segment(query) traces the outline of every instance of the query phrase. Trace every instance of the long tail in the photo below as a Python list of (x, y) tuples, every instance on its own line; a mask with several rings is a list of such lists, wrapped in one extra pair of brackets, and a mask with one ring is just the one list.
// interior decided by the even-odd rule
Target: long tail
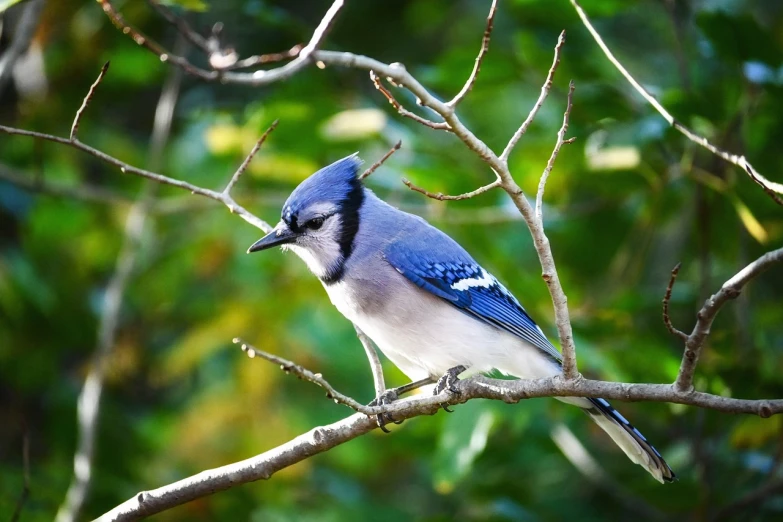
[(614, 441), (626, 454), (630, 460), (646, 469), (655, 479), (662, 483), (675, 481), (675, 474), (665, 461), (661, 455), (631, 423), (626, 419), (605, 400), (598, 398), (591, 398), (580, 404), (575, 401), (568, 401), (581, 407)]

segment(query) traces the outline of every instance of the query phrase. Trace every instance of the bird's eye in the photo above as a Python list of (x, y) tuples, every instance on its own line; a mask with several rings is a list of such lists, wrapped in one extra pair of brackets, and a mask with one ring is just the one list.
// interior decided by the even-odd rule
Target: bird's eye
[(311, 230), (317, 230), (321, 228), (324, 222), (324, 218), (322, 217), (317, 217), (307, 221), (304, 226), (308, 229)]

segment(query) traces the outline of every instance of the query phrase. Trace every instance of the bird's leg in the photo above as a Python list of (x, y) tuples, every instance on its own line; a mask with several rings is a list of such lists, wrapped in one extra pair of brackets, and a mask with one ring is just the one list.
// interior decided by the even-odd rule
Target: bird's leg
[[(381, 394), (367, 405), (371, 407), (378, 406), (384, 406), (390, 404), (399, 399), (400, 396), (410, 392), (433, 382), (433, 378), (427, 377), (427, 378), (412, 382), (395, 388), (389, 389)], [(385, 427), (387, 423), (392, 422), (396, 424), (400, 424), (404, 421), (398, 421), (393, 418), (391, 414), (387, 413), (381, 413), (376, 416), (376, 420), (382, 431), (389, 433), (390, 431)]]
[[(446, 371), (444, 375), (439, 378), (433, 390), (433, 395), (438, 395), (446, 390), (453, 394), (460, 394), (459, 390), (454, 386), (459, 380), (458, 376), (467, 369), (464, 365), (458, 365)], [(450, 413), (453, 412), (446, 405), (442, 405), (444, 410)]]

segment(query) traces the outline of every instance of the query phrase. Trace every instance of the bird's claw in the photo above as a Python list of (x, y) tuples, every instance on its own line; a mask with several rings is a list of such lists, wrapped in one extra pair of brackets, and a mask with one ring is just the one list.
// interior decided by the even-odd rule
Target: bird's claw
[[(459, 380), (458, 375), (465, 371), (466, 367), (462, 365), (458, 365), (446, 371), (444, 375), (439, 378), (433, 390), (433, 395), (438, 395), (447, 390), (449, 393), (458, 395), (461, 392), (454, 386)], [(448, 408), (448, 405), (442, 404), (443, 409), (447, 412), (452, 413), (453, 411)]]
[[(389, 389), (381, 394), (368, 404), (369, 407), (385, 406), (390, 404), (399, 399), (399, 396), (396, 389)], [(385, 426), (390, 422), (397, 424), (401, 424), (403, 421), (396, 421), (390, 413), (381, 413), (376, 415), (376, 421), (379, 428), (386, 433), (391, 433)]]

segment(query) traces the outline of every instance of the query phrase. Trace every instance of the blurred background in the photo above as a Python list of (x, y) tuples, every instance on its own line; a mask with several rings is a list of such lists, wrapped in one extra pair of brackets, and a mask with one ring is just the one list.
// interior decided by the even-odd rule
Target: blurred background
[[(274, 365), (246, 358), (230, 340), (237, 336), (323, 374), (338, 389), (366, 403), (374, 397), (371, 375), (352, 326), (332, 307), (319, 283), (292, 254), (244, 255), (261, 233), (216, 203), (169, 187), (152, 186), (69, 147), (1, 135), (0, 154), (0, 514), (9, 519), (23, 491), (27, 447), (30, 492), (19, 521), (52, 520), (72, 479), (77, 440), (76, 399), (97, 359), (105, 375), (91, 486), (79, 519), (92, 519), (136, 493), (268, 450), (317, 425), (338, 421), (352, 412), (325, 399), (322, 390), (284, 374)], [(546, 191), (545, 222), (572, 315), (581, 371), (589, 377), (632, 382), (672, 382), (684, 348), (661, 323), (661, 302), (673, 265), (683, 263), (671, 303), (674, 325), (690, 332), (700, 303), (741, 267), (782, 243), (783, 213), (744, 173), (685, 140), (638, 96), (601, 53), (566, 0), (501, 0), (492, 41), (478, 81), (459, 109), (462, 120), (498, 152), (531, 109), (549, 68), (558, 34), (566, 28), (567, 40), (551, 94), (509, 162), (518, 183), (533, 195), (562, 119), (569, 79), (577, 83), (569, 135), (578, 139), (562, 150)], [(0, 124), (67, 136), (76, 110), (106, 60), (112, 65), (81, 123), (81, 140), (129, 163), (210, 188), (222, 188), (262, 132), (275, 118), (281, 121), (234, 191), (239, 203), (273, 224), (287, 195), (302, 179), (322, 166), (357, 150), (369, 165), (400, 139), (404, 146), (367, 181), (383, 199), (428, 219), (457, 239), (518, 296), (545, 331), (556, 340), (551, 303), (528, 232), (504, 192), (494, 191), (468, 201), (440, 203), (411, 192), (400, 181), (403, 176), (432, 191), (462, 193), (494, 179), (488, 167), (451, 135), (399, 117), (361, 70), (309, 67), (285, 82), (257, 88), (207, 83), (180, 73), (118, 31), (93, 0), (0, 2)], [(662, 487), (626, 458), (582, 413), (548, 398), (511, 405), (479, 400), (393, 428), (394, 434), (372, 433), (281, 472), (271, 480), (237, 487), (163, 513), (153, 520), (341, 521), (346, 520), (771, 520), (783, 517), (783, 416), (761, 419), (658, 403), (617, 404), (620, 410), (659, 448), (681, 479)], [(676, 117), (723, 148), (744, 155), (768, 178), (783, 181), (783, 2), (776, 0), (584, 0), (583, 6), (620, 60)], [(441, 100), (453, 97), (470, 73), (484, 31), (488, 0), (347, 2), (323, 47), (402, 63)], [(720, 313), (697, 370), (696, 387), (712, 393), (743, 398), (783, 398), (783, 270), (778, 266), (759, 278)], [(242, 56), (281, 51), (308, 40), (331, 1), (171, 0), (169, 4), (205, 36), (217, 21), (224, 22), (221, 38)], [(115, 2), (131, 24), (204, 66), (203, 56), (145, 2)], [(387, 383), (401, 385), (406, 378), (385, 360)], [(397, 88), (397, 98), (416, 111), (415, 99)]]

